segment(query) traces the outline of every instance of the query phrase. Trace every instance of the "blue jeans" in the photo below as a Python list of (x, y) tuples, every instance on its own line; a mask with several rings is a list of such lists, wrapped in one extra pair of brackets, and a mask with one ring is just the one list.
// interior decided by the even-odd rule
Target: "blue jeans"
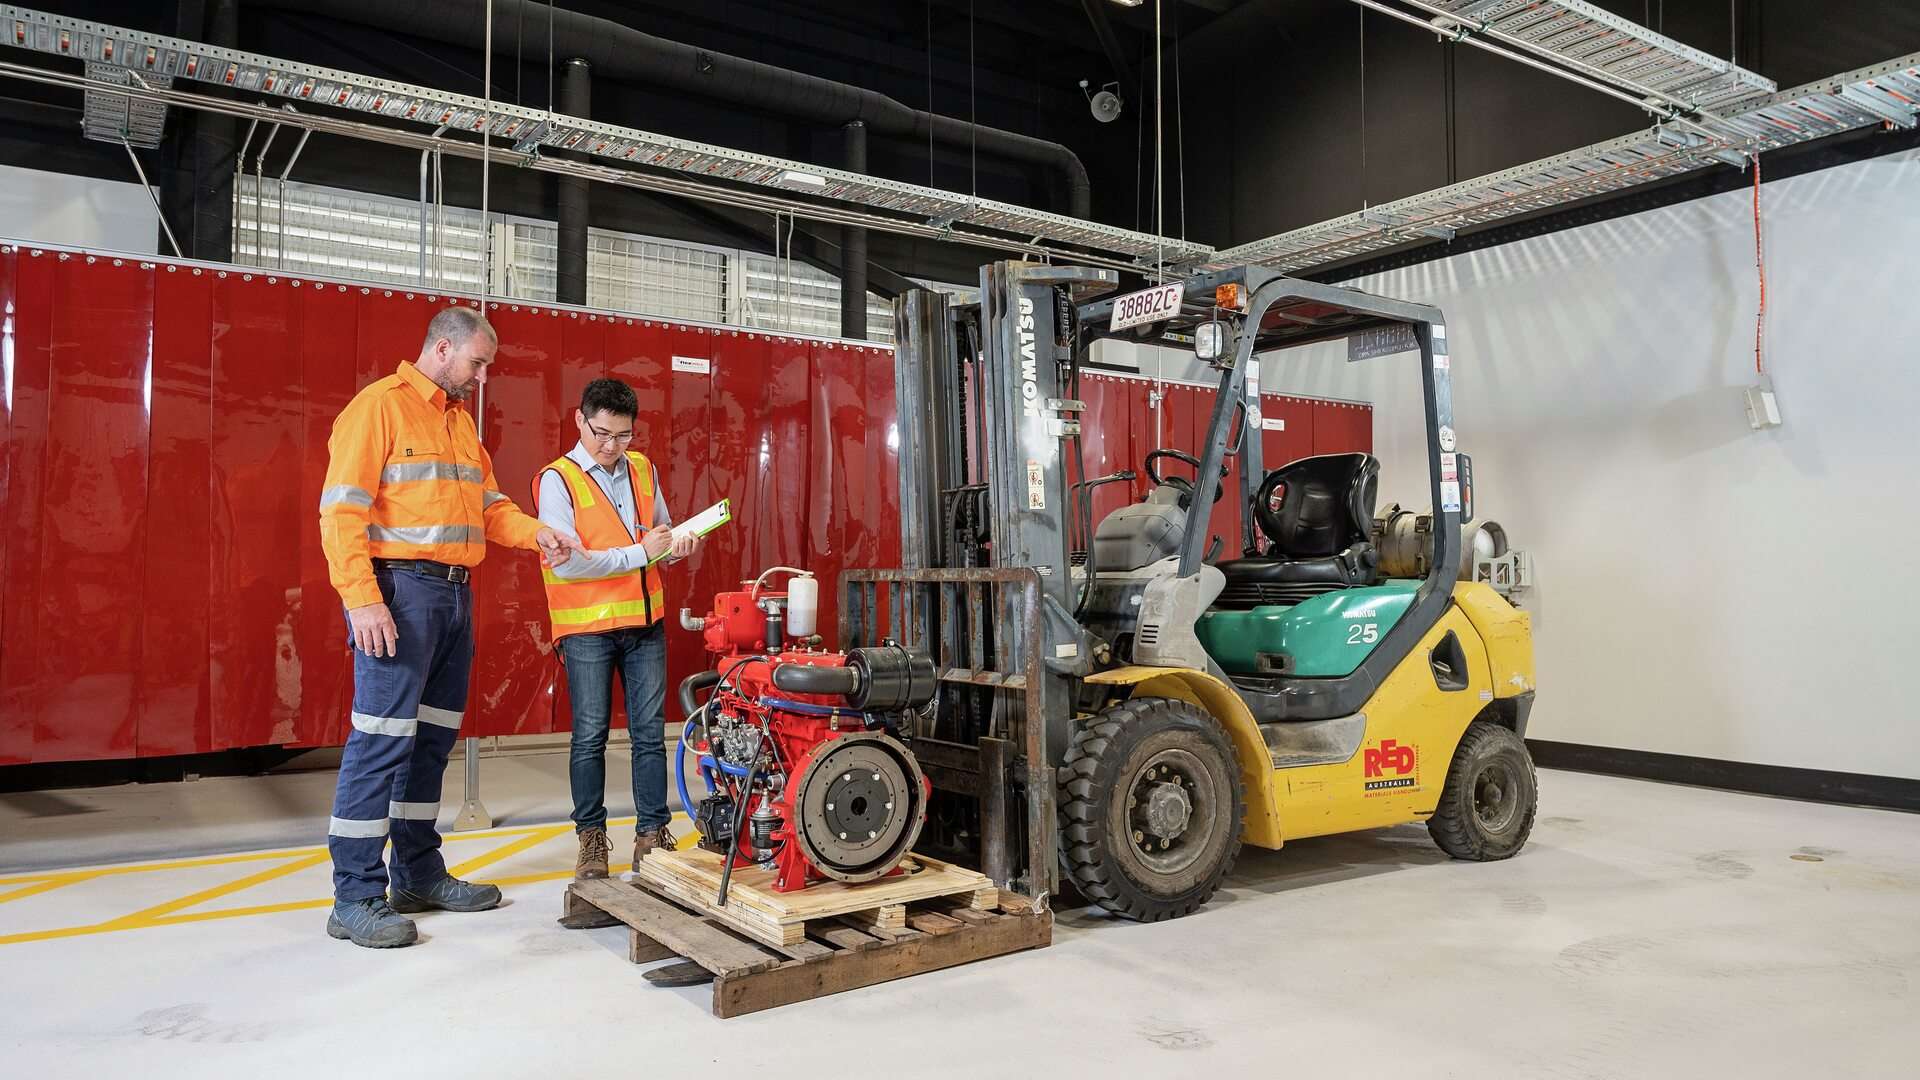
[(436, 827), (444, 769), (463, 717), (473, 650), (471, 597), (467, 586), (417, 573), (376, 566), (375, 577), (395, 623), (398, 635), (395, 655), (375, 658), (355, 650), (352, 725), (340, 768), (328, 832), (336, 898), (347, 902), (385, 895), (390, 877), (381, 857), (391, 838), (391, 882), (399, 888), (426, 888), (447, 874)]
[(605, 749), (611, 721), (612, 681), (616, 667), (620, 674), (628, 717), (637, 830), (647, 831), (664, 827), (669, 821), (664, 745), (666, 670), (666, 641), (661, 623), (642, 629), (627, 628), (609, 632), (568, 635), (557, 643), (565, 665), (572, 708), (570, 779), (575, 829), (605, 828)]

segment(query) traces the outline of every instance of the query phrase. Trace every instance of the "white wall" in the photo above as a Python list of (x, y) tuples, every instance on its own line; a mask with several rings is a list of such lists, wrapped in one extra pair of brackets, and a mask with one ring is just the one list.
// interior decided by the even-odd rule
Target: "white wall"
[[(1784, 427), (1755, 433), (1746, 422), (1741, 389), (1754, 381), (1755, 268), (1750, 189), (1354, 281), (1368, 291), (1441, 305), (1448, 317), (1461, 448), (1475, 456), (1478, 516), (1501, 521), (1515, 544), (1533, 552), (1541, 587), (1527, 604), (1535, 613), (1539, 695), (1530, 735), (1545, 739), (1781, 765), (1920, 779), (1920, 711), (1896, 674), (1920, 669), (1920, 440), (1920, 292), (1915, 286), (1920, 237), (1920, 153), (1904, 153), (1764, 185), (1768, 278), (1767, 365), (1777, 388)], [(1263, 389), (1373, 400), (1383, 499), (1427, 508), (1418, 385), (1408, 355), (1354, 364), (1322, 349), (1312, 364), (1285, 353), (1263, 365)]]
[(150, 195), (141, 185), (0, 165), (0, 224), (0, 234), (10, 239), (147, 254), (158, 251), (158, 217)]

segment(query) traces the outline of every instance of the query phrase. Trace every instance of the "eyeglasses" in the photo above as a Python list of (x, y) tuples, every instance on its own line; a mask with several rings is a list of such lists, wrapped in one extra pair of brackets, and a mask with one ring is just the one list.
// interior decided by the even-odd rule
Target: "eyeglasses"
[(594, 439), (602, 444), (613, 443), (620, 445), (628, 445), (635, 436), (635, 432), (631, 429), (625, 432), (618, 433), (603, 431), (589, 421), (586, 426)]

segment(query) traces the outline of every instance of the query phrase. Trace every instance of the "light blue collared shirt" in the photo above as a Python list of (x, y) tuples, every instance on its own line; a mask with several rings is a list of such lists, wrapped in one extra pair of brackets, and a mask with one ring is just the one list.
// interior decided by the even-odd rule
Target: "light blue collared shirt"
[[(601, 466), (580, 442), (565, 455), (594, 480), (616, 510), (624, 525), (637, 538), (643, 534), (638, 525), (632, 485), (628, 481), (628, 460), (623, 452), (610, 470)], [(577, 553), (553, 570), (559, 578), (574, 579), (604, 577), (645, 567), (650, 562), (643, 544), (637, 542), (628, 546)], [(542, 473), (538, 505), (540, 522), (558, 532), (577, 537), (573, 500), (564, 480), (555, 469)], [(655, 467), (652, 476), (655, 502), (653, 518), (655, 526), (672, 524), (665, 497)]]

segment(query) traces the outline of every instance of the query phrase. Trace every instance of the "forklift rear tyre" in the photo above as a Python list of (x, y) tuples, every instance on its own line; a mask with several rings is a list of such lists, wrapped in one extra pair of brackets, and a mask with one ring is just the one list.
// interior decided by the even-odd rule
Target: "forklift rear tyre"
[(1522, 848), (1530, 832), (1537, 808), (1537, 781), (1530, 755), (1522, 739), (1510, 729), (1487, 721), (1475, 721), (1469, 726), (1456, 749), (1439, 805), (1427, 825), (1436, 844), (1452, 858), (1474, 861), (1496, 861), (1512, 857)]
[(1193, 704), (1164, 698), (1138, 698), (1111, 708), (1083, 722), (1074, 733), (1061, 773), (1061, 860), (1063, 872), (1081, 894), (1105, 909), (1143, 922), (1186, 916), (1208, 901), (1233, 865), (1241, 840), (1243, 801), (1234, 749), (1215, 719)]

